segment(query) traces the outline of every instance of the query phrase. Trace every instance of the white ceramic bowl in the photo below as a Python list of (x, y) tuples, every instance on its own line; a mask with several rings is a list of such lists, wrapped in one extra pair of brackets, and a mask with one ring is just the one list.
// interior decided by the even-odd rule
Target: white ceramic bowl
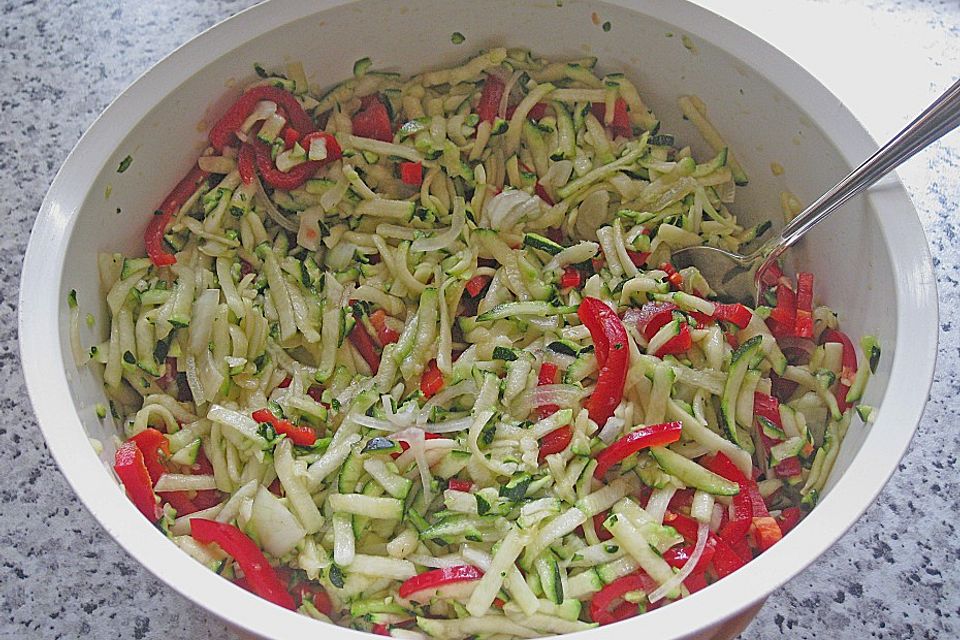
[[(288, 60), (303, 60), (312, 81), (323, 86), (349, 75), (353, 60), (369, 55), (378, 67), (408, 72), (457, 61), (477, 48), (499, 44), (528, 47), (547, 57), (597, 55), (604, 69), (628, 71), (663, 122), (663, 129), (700, 148), (699, 136), (679, 117), (674, 98), (685, 93), (698, 93), (751, 174), (751, 185), (738, 193), (736, 209), (743, 221), (779, 216), (779, 191), (788, 187), (808, 202), (876, 147), (872, 139), (837, 99), (796, 64), (760, 39), (705, 10), (686, 3), (651, 0), (612, 3), (544, 0), (537, 2), (449, 0), (273, 1), (250, 9), (209, 30), (171, 54), (127, 89), (86, 133), (59, 172), (39, 212), (24, 263), (20, 305), (21, 348), (28, 389), (48, 445), (66, 477), (95, 518), (120, 545), (158, 577), (192, 601), (245, 630), (267, 638), (310, 637), (321, 624), (277, 607), (227, 582), (182, 553), (136, 512), (110, 472), (112, 425), (98, 422), (93, 405), (104, 400), (98, 379), (73, 365), (68, 345), (66, 293), (75, 287), (83, 307), (105, 326), (96, 272), (96, 251), (142, 252), (141, 234), (157, 202), (186, 171), (204, 144), (205, 130), (237, 93), (237, 80), (248, 79), (253, 62), (275, 67)], [(741, 570), (690, 598), (623, 623), (582, 634), (591, 637), (709, 638), (718, 635), (734, 616), (750, 613), (769, 593), (811, 563), (846, 531), (875, 498), (907, 447), (924, 406), (936, 359), (937, 300), (929, 253), (919, 221), (900, 183), (891, 178), (822, 227), (793, 253), (796, 260), (817, 274), (817, 296), (838, 310), (850, 335), (879, 334), (884, 356), (864, 400), (881, 408), (874, 426), (852, 425), (821, 503), (786, 539)], [(119, 161), (130, 153), (135, 161), (123, 176), (116, 173)], [(108, 444), (99, 458), (87, 440), (88, 435)], [(357, 631), (328, 627), (324, 633), (360, 638)], [(768, 167), (775, 160), (787, 169), (776, 179)], [(454, 30), (466, 35), (463, 46), (450, 43)]]

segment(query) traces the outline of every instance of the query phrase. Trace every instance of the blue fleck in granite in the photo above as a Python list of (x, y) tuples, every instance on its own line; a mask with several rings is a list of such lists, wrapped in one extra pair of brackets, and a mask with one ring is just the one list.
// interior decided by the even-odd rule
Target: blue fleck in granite
[[(94, 525), (57, 470), (36, 427), (19, 369), (16, 341), (16, 301), (20, 263), (35, 213), (51, 180), (69, 150), (106, 104), (140, 73), (191, 36), (253, 2), (182, 0), (178, 2), (32, 2), (3, 0), (0, 5), (0, 171), (9, 186), (0, 206), (4, 230), (0, 241), (0, 323), (0, 414), (0, 637), (39, 638), (237, 638), (220, 621), (184, 600), (141, 568)], [(954, 134), (921, 154), (901, 173), (926, 229), (935, 258), (942, 311), (939, 364), (928, 407), (916, 437), (900, 468), (880, 497), (846, 536), (806, 571), (774, 594), (742, 638), (752, 640), (832, 638), (838, 640), (872, 638), (960, 638), (960, 536), (956, 530), (960, 501), (958, 413), (955, 399), (960, 391), (960, 321), (954, 315), (960, 304), (960, 245), (953, 227), (960, 195), (960, 135)], [(921, 50), (939, 79), (931, 84), (930, 99), (960, 71), (960, 2), (930, 0), (804, 0), (818, 6), (856, 6), (879, 18), (890, 15), (926, 30)]]

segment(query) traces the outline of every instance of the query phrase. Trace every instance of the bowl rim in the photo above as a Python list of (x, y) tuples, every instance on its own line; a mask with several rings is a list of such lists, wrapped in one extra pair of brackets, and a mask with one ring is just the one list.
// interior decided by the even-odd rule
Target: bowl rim
[[(209, 64), (252, 37), (323, 10), (352, 3), (357, 0), (319, 0), (310, 4), (289, 0), (272, 0), (246, 9), (193, 37), (142, 74), (106, 108), (76, 144), (57, 174), (38, 212), (23, 263), (19, 301), (19, 334), (21, 361), (31, 402), (50, 451), (69, 484), (92, 515), (124, 550), (172, 589), (236, 627), (266, 638), (318, 631), (315, 621), (268, 603), (217, 576), (179, 550), (138, 514), (93, 452), (68, 392), (69, 355), (52, 336), (58, 335), (64, 255), (77, 214), (102, 166), (83, 158), (110, 157), (128, 131), (164, 96)], [(938, 334), (938, 301), (931, 256), (919, 218), (898, 177), (865, 196), (876, 211), (900, 210), (899, 216), (886, 218), (880, 228), (892, 260), (899, 329), (893, 355), (890, 380), (912, 380), (910, 385), (888, 385), (883, 410), (872, 429), (883, 431), (884, 437), (868, 437), (834, 488), (789, 537), (723, 581), (723, 587), (710, 587), (689, 598), (622, 623), (573, 635), (650, 632), (661, 638), (674, 638), (717, 626), (758, 601), (804, 569), (836, 542), (873, 502), (905, 453), (923, 411), (935, 369)], [(854, 164), (876, 149), (877, 143), (841, 101), (801, 66), (766, 41), (708, 9), (688, 2), (660, 3), (655, 0), (607, 0), (612, 4), (674, 25), (721, 48), (752, 67), (812, 118), (848, 164)], [(357, 634), (365, 633), (337, 626), (336, 633)]]

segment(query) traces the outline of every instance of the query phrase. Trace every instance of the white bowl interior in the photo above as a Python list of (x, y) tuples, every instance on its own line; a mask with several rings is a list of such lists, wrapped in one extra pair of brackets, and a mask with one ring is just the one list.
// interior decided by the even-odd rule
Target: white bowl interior
[[(694, 129), (680, 117), (676, 97), (694, 92), (707, 103), (710, 117), (729, 141), (751, 177), (750, 185), (738, 191), (735, 209), (742, 221), (780, 220), (780, 190), (789, 189), (807, 203), (837, 180), (870, 148), (869, 138), (825, 90), (767, 45), (704, 11), (679, 3), (640, 2), (633, 9), (597, 2), (532, 3), (431, 0), (416, 3), (372, 0), (316, 11), (291, 2), (255, 8), (193, 42), (119, 99), (83, 142), (53, 188), (38, 222), (51, 226), (35, 233), (32, 259), (57, 281), (47, 283), (35, 304), (24, 289), (24, 360), (40, 351), (30, 306), (57, 311), (56, 323), (69, 396), (86, 433), (106, 444), (100, 462), (109, 468), (113, 455), (114, 424), (96, 419), (93, 406), (105, 401), (98, 377), (91, 369), (77, 371), (68, 355), (66, 293), (76, 288), (83, 311), (94, 314), (97, 328), (83, 336), (87, 344), (104, 339), (106, 314), (97, 282), (96, 253), (104, 250), (142, 254), (142, 233), (156, 204), (187, 170), (204, 144), (206, 131), (249, 79), (254, 61), (269, 67), (301, 59), (312, 82), (322, 87), (349, 76), (354, 59), (369, 55), (377, 68), (407, 73), (457, 62), (479, 48), (499, 45), (527, 47), (551, 59), (597, 55), (602, 70), (627, 72), (662, 121), (662, 132), (674, 133), (701, 154), (709, 153)], [(897, 182), (849, 205), (792, 252), (795, 263), (816, 274), (816, 298), (840, 312), (843, 327), (852, 337), (875, 332), (887, 349), (864, 401), (879, 405), (899, 358), (892, 347), (902, 340), (899, 320), (930, 305), (929, 260), (918, 224)], [(164, 579), (222, 615), (237, 602), (263, 613), (264, 605), (229, 587), (207, 598), (179, 583), (189, 570), (171, 555), (165, 558), (178, 568), (164, 571), (133, 548), (145, 543), (158, 550), (160, 542), (128, 542), (123, 539), (148, 530), (140, 522), (120, 525), (120, 517), (138, 518), (117, 490), (114, 496), (94, 495), (64, 462), (69, 431), (80, 428), (75, 419), (52, 425), (43, 407), (54, 400), (38, 395), (39, 368), (27, 379), (51, 447), (77, 491), (115, 537)], [(799, 558), (778, 572), (771, 561), (752, 571), (762, 584), (722, 601), (701, 623), (718, 620), (760, 598), (819, 553), (832, 539), (803, 545), (804, 524), (773, 551)], [(844, 471), (856, 461), (869, 465), (858, 452), (885, 431), (912, 429), (923, 403), (912, 396), (903, 408), (906, 424), (884, 426), (887, 404), (872, 430), (855, 425), (849, 431), (824, 501), (824, 510)], [(886, 460), (850, 502), (833, 510), (844, 530), (867, 505), (892, 469), (910, 434), (896, 438), (900, 450)], [(929, 384), (934, 336), (920, 341), (914, 375), (920, 386)], [(678, 604), (631, 623), (636, 630), (660, 627)], [(89, 469), (98, 464), (90, 447), (70, 451), (70, 465)], [(890, 246), (917, 253), (913, 265), (902, 266)], [(115, 172), (120, 160), (129, 154), (134, 162), (124, 174)], [(678, 629), (688, 634), (702, 625), (688, 618)], [(464, 45), (453, 45), (449, 36), (456, 30), (467, 36)], [(771, 175), (772, 161), (786, 168), (782, 176)], [(609, 33), (598, 25), (610, 21)]]

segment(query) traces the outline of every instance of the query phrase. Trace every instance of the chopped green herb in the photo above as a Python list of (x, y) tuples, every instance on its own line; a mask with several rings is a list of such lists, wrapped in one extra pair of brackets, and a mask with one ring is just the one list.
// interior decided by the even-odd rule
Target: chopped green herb
[(254, 63), (253, 66), (256, 73), (259, 77), (263, 78), (267, 78), (269, 74), (259, 63)]
[(107, 185), (104, 192), (104, 196), (106, 200), (110, 200), (109, 199), (112, 193), (112, 185)]
[(124, 173), (129, 167), (133, 163), (133, 159), (129, 154), (121, 161), (117, 169), (117, 173)]
[(105, 418), (108, 410), (106, 406), (98, 402), (95, 406), (95, 410), (97, 417), (101, 420)]
[(95, 325), (95, 318), (92, 314), (88, 313), (86, 316), (86, 323), (88, 327), (93, 328)]
[(67, 299), (68, 305), (72, 310), (78, 306), (77, 298), (77, 294), (75, 289), (71, 289), (68, 294)]
[(453, 32), (451, 36), (451, 42), (456, 45), (462, 44), (466, 39), (464, 35), (460, 32)]
[(612, 25), (610, 21), (607, 21), (602, 24), (602, 29), (604, 32), (608, 32), (612, 29)]
[(329, 570), (329, 577), (330, 581), (335, 587), (340, 588), (344, 588), (344, 578), (343, 573), (339, 566), (332, 564)]

